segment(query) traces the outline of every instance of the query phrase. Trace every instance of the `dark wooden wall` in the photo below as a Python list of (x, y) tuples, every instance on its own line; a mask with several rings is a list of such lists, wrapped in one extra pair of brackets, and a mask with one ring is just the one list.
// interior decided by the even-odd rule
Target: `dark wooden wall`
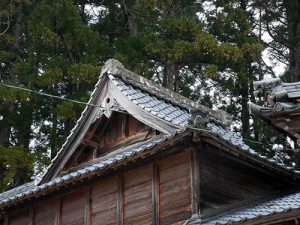
[(102, 221), (103, 225), (104, 224), (110, 225), (117, 224), (118, 218), (117, 206), (118, 204), (118, 177), (114, 176), (96, 184), (91, 186), (91, 224), (95, 225), (100, 223), (97, 221)]
[(58, 199), (51, 199), (53, 200), (46, 201), (40, 204), (35, 206), (34, 209), (35, 213), (34, 218), (34, 225), (51, 225), (55, 224), (55, 219), (57, 211), (57, 209)]
[(168, 159), (163, 160), (158, 163), (159, 173), (159, 219), (161, 225), (173, 224), (179, 221), (183, 222), (191, 216), (191, 196), (190, 163), (188, 163), (190, 159), (190, 154), (182, 154), (180, 155), (176, 155)]
[(125, 224), (140, 225), (154, 224), (159, 225), (181, 224), (191, 217), (191, 166), (190, 164), (191, 152), (184, 152), (173, 156), (144, 165), (99, 181), (79, 189), (74, 186), (74, 191), (58, 196), (38, 204), (33, 205), (20, 212), (12, 212), (9, 216), (7, 225), (95, 225), (114, 225), (112, 224), (121, 225)]
[(148, 126), (135, 119), (135, 118), (128, 114), (120, 113), (113, 113), (110, 119), (104, 116), (97, 120), (92, 124), (84, 138), (81, 143), (77, 148), (74, 153), (65, 166), (64, 170), (67, 171), (82, 164), (86, 162), (102, 156), (109, 152), (125, 146), (130, 145), (136, 142), (144, 140), (151, 137), (155, 132)]
[(259, 169), (223, 151), (212, 145), (206, 145), (206, 147), (200, 150), (200, 166), (201, 170), (200, 179), (200, 189), (201, 213), (203, 216), (207, 216), (218, 213), (228, 209), (238, 207), (256, 201), (260, 201), (275, 194), (279, 194), (287, 190), (290, 186), (278, 177), (273, 176), (267, 172), (268, 170)]

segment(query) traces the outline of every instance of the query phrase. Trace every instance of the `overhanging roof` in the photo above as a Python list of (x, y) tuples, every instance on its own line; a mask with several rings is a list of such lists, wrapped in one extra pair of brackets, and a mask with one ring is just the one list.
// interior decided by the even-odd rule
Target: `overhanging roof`
[[(76, 125), (69, 136), (56, 157), (52, 162), (39, 185), (35, 186), (30, 185), (23, 189), (15, 189), (8, 191), (16, 196), (7, 195), (8, 192), (0, 194), (0, 207), (3, 208), (17, 201), (27, 199), (34, 195), (41, 195), (52, 188), (67, 184), (86, 176), (91, 176), (96, 173), (101, 173), (104, 169), (126, 160), (130, 160), (131, 156), (135, 156), (146, 150), (151, 148), (162, 142), (176, 137), (179, 133), (192, 131), (206, 133), (220, 142), (229, 145), (234, 155), (243, 155), (243, 160), (249, 160), (276, 170), (280, 174), (289, 176), (294, 179), (300, 179), (300, 172), (294, 169), (267, 157), (250, 148), (237, 134), (225, 128), (231, 117), (222, 111), (214, 111), (189, 100), (127, 70), (117, 61), (113, 60), (109, 60), (104, 67), (99, 80), (91, 96), (89, 103), (97, 106), (87, 105)], [(108, 155), (93, 164), (89, 165), (78, 170), (65, 175), (59, 175), (60, 170), (64, 164), (76, 149), (89, 127), (95, 120), (100, 113), (105, 113), (105, 110), (114, 110), (105, 104), (107, 97), (116, 99), (122, 108), (139, 120), (153, 127), (164, 130), (165, 135), (160, 136), (153, 138), (148, 141), (138, 143), (138, 147), (134, 145), (127, 148), (116, 150), (116, 154)], [(200, 130), (194, 126), (193, 121), (188, 121), (191, 117), (190, 111), (196, 109), (209, 116), (209, 122), (203, 125)]]
[[(297, 211), (300, 212), (300, 192), (291, 194), (281, 197), (280, 196), (274, 197), (271, 199), (255, 204), (238, 209), (235, 210), (224, 215), (210, 219), (202, 221), (200, 219), (190, 220), (186, 225), (217, 225), (234, 224), (238, 224), (243, 223), (249, 221), (253, 221), (257, 220), (260, 225), (259, 220), (263, 218), (266, 219), (269, 217), (282, 214), (284, 213), (293, 212)], [(275, 222), (277, 221), (272, 221)]]

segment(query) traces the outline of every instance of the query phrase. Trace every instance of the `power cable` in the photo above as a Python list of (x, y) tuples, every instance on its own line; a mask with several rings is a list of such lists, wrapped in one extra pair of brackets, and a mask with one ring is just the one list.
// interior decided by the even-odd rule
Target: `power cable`
[[(104, 109), (106, 108), (97, 105), (86, 102), (76, 100), (59, 96), (46, 93), (40, 91), (36, 91), (28, 88), (12, 85), (3, 83), (4, 82), (0, 82), (0, 85), (9, 88), (11, 88), (23, 91), (25, 91), (37, 94), (38, 95), (44, 96), (61, 100), (66, 101), (72, 102), (78, 104), (89, 106), (96, 107), (100, 109)], [(208, 133), (213, 133), (212, 131), (204, 128), (200, 128), (192, 126), (189, 125), (188, 128), (198, 131), (202, 131)], [(257, 144), (264, 145), (264, 143), (257, 141), (252, 140), (243, 138), (242, 140), (247, 142), (251, 142)], [(290, 151), (294, 151), (291, 149), (285, 149), (286, 152), (286, 150)], [(272, 146), (272, 144), (267, 144), (270, 146)], [(122, 113), (124, 113), (123, 111)]]

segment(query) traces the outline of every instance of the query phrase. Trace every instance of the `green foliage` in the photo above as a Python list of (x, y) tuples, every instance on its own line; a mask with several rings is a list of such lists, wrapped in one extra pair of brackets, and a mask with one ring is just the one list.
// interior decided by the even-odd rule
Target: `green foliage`
[[(47, 0), (34, 1), (22, 0), (16, 2), (4, 0), (0, 2), (0, 17), (10, 15), (12, 19), (11, 27), (6, 33), (0, 36), (0, 81), (17, 85), (59, 96), (86, 102), (99, 76), (100, 68), (107, 59), (113, 57), (121, 61), (124, 66), (181, 94), (210, 107), (221, 107), (234, 115), (236, 120), (242, 122), (242, 134), (246, 137), (253, 136), (257, 139), (278, 141), (267, 136), (262, 123), (255, 122), (251, 127), (249, 122), (250, 118), (246, 104), (251, 95), (252, 82), (257, 79), (257, 74), (260, 70), (259, 65), (260, 56), (265, 47), (254, 32), (258, 22), (254, 14), (261, 4), (258, 0), (253, 2), (238, 0), (231, 1), (223, 0), (212, 1), (208, 0), (198, 1), (190, 0), (172, 1), (168, 0), (96, 1)], [(32, 174), (33, 162), (39, 172), (55, 155), (83, 109), (81, 105), (11, 89), (0, 87), (0, 142), (1, 160), (3, 171), (0, 178), (2, 190), (29, 180)], [(283, 1), (273, 0), (263, 4), (274, 10), (264, 15), (263, 20), (275, 25), (284, 6)], [(282, 40), (287, 38), (287, 29), (279, 24), (276, 28), (275, 38)], [(276, 50), (285, 51), (280, 42), (272, 41), (269, 45)], [(280, 2), (278, 10), (270, 4)], [(26, 158), (23, 164), (18, 162), (18, 157)], [(20, 168), (24, 168), (27, 174), (22, 174)], [(206, 2), (210, 7), (204, 7)], [(283, 59), (278, 53), (278, 59)], [(172, 68), (174, 73), (168, 73)], [(34, 141), (35, 145), (29, 144)]]
[(33, 174), (33, 170), (34, 156), (26, 151), (23, 146), (5, 148), (7, 147), (0, 146), (0, 184), (0, 192), (8, 189), (22, 184), (30, 180)]

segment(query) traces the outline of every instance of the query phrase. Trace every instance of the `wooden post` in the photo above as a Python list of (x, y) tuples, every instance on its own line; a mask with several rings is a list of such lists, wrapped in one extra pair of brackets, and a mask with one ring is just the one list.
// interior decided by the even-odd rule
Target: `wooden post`
[(118, 182), (117, 199), (117, 215), (118, 219), (117, 222), (118, 220), (117, 224), (119, 225), (122, 225), (123, 223), (124, 218), (123, 217), (124, 210), (123, 207), (123, 179), (122, 175), (119, 175), (118, 178)]
[(4, 223), (4, 225), (9, 225), (9, 217), (7, 213), (5, 216)]
[(91, 210), (91, 186), (87, 186), (85, 189), (85, 206), (84, 221), (84, 225), (90, 225), (91, 221), (90, 222)]
[(154, 225), (158, 225), (159, 223), (159, 201), (158, 184), (159, 184), (158, 177), (159, 176), (158, 171), (158, 167), (156, 163), (154, 162), (152, 165), (152, 211), (153, 215), (152, 224)]
[(30, 206), (29, 212), (28, 225), (33, 225), (34, 223), (33, 224), (34, 216), (34, 209), (31, 207)]
[(201, 215), (200, 208), (200, 149), (194, 145), (194, 147), (191, 152), (191, 180), (192, 200), (192, 214), (195, 216), (199, 216)]
[(57, 201), (56, 215), (55, 220), (55, 225), (61, 225), (62, 220), (61, 216), (62, 212), (62, 206), (61, 208), (62, 204), (62, 197), (59, 197)]

